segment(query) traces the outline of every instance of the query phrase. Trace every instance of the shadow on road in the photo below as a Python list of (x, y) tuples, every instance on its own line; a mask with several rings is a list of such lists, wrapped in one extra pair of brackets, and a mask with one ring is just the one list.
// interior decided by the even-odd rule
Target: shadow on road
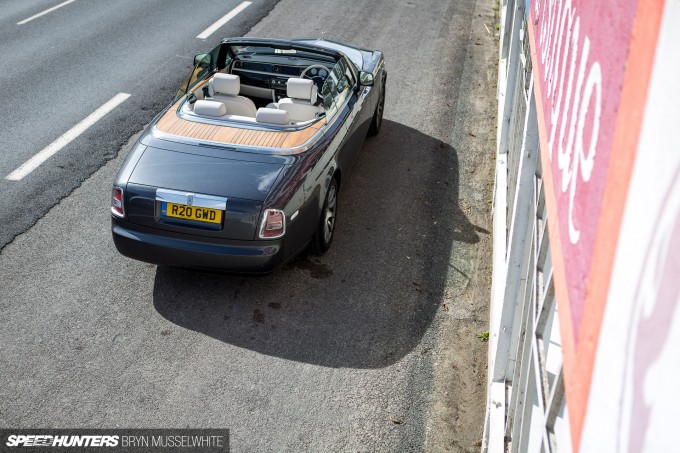
[(414, 129), (392, 121), (385, 121), (380, 136), (367, 140), (349, 178), (343, 178), (336, 235), (332, 249), (324, 257), (300, 256), (275, 273), (262, 277), (246, 277), (161, 267), (157, 269), (154, 288), (154, 306), (161, 315), (178, 326), (202, 333), (225, 343), (279, 358), (330, 367), (379, 368), (391, 365), (416, 348), (446, 298), (449, 305), (456, 304), (446, 286), (457, 272), (467, 281), (467, 276), (449, 264), (451, 254), (479, 241), (479, 234), (489, 232), (471, 224), (461, 209), (459, 197), (459, 162), (456, 150), (449, 145)]

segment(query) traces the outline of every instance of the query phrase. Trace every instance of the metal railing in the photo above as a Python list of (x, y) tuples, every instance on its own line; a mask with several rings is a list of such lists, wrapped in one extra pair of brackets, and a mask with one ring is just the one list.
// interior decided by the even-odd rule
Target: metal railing
[(490, 325), (488, 401), (482, 451), (495, 453), (506, 452), (543, 452), (572, 451), (562, 375), (562, 355), (558, 315), (553, 288), (552, 267), (539, 147), (538, 132), (525, 4), (523, 0), (508, 0), (501, 5), (497, 163), (494, 197), (494, 263)]

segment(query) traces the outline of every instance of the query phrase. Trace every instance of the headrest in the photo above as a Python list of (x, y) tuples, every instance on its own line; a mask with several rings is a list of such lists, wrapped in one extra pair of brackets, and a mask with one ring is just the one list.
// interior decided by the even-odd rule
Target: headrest
[(201, 116), (221, 117), (226, 115), (226, 106), (221, 102), (206, 100), (197, 100), (194, 105), (194, 113)]
[(269, 108), (258, 108), (256, 115), (256, 122), (261, 123), (277, 124), (284, 125), (289, 124), (290, 121), (288, 112), (284, 110), (281, 110)]
[(290, 98), (301, 99), (309, 101), (315, 101), (316, 95), (316, 90), (314, 90), (315, 86), (313, 81), (308, 79), (298, 78), (289, 78), (287, 84), (287, 96)]
[(240, 80), (239, 76), (231, 74), (217, 73), (209, 83), (210, 83), (212, 89), (213, 95), (218, 93), (231, 96), (235, 96), (239, 94), (240, 90)]

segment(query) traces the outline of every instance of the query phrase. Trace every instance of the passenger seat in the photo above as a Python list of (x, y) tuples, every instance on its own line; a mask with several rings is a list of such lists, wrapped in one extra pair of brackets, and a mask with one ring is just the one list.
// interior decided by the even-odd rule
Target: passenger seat
[(257, 109), (253, 101), (247, 97), (239, 96), (240, 88), (240, 80), (239, 76), (231, 74), (217, 73), (209, 82), (209, 92), (212, 101), (218, 101), (224, 104), (229, 115), (237, 115), (256, 118)]

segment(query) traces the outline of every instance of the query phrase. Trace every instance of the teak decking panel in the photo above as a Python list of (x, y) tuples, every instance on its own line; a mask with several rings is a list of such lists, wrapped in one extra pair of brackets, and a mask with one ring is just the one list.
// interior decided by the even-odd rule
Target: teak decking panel
[(274, 131), (259, 130), (209, 124), (186, 120), (177, 116), (177, 109), (180, 102), (176, 102), (163, 116), (155, 126), (162, 132), (174, 135), (229, 144), (276, 148), (294, 148), (302, 145), (314, 135), (322, 125), (321, 120), (301, 130), (280, 132)]

